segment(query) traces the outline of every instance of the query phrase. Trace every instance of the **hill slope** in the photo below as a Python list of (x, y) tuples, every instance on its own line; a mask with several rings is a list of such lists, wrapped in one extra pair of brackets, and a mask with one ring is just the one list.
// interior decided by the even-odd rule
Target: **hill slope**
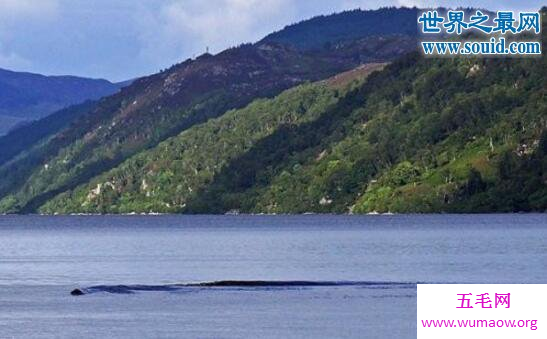
[(390, 65), (353, 89), (336, 93), (319, 85), (297, 88), (269, 101), (260, 101), (174, 137), (153, 150), (128, 160), (121, 166), (72, 191), (65, 192), (41, 207), (41, 212), (151, 212), (221, 213), (232, 211), (259, 213), (349, 212), (358, 213), (381, 212), (486, 212), (547, 211), (547, 60), (545, 56), (534, 59), (427, 59), (412, 53)]
[(119, 90), (120, 86), (105, 80), (66, 76), (50, 76), (21, 72), (16, 72), (0, 69), (0, 118), (2, 122), (0, 129), (0, 135), (5, 133), (17, 124), (38, 119), (46, 116), (65, 107), (112, 94)]
[(101, 100), (67, 128), (44, 135), (42, 139), (27, 144), (32, 145), (17, 153), (4, 151), (11, 146), (0, 141), (0, 154), (7, 154), (0, 162), (0, 197), (15, 196), (15, 210), (27, 212), (33, 211), (55, 195), (69, 190), (118, 165), (133, 155), (155, 146), (160, 142), (198, 124), (223, 114), (229, 109), (243, 107), (256, 98), (274, 96), (286, 89), (307, 81), (315, 81), (352, 68), (366, 62), (390, 60), (415, 48), (415, 38), (411, 36), (395, 35), (358, 37), (318, 51), (303, 51), (287, 45), (271, 42), (262, 42), (230, 49), (214, 56), (204, 55), (194, 60), (188, 60), (158, 74), (139, 79), (113, 96)]
[(93, 180), (90, 185), (83, 186), (71, 193), (66, 193), (47, 205), (44, 210), (67, 213), (74, 212), (128, 213), (136, 211), (174, 212), (184, 210), (188, 201), (192, 200), (199, 191), (211, 183), (214, 176), (220, 172), (222, 168), (244, 155), (263, 140), (276, 133), (281, 128), (296, 127), (315, 120), (326, 112), (336, 107), (346, 91), (345, 84), (356, 78), (364, 77), (374, 71), (382, 68), (383, 64), (374, 64), (349, 75), (345, 73), (343, 79), (335, 78), (326, 82), (302, 85), (286, 91), (273, 99), (258, 99), (243, 109), (230, 111), (218, 118), (190, 129), (162, 143), (154, 149), (141, 153), (125, 162), (117, 168)]
[[(283, 89), (310, 80), (320, 79), (363, 62), (396, 55), (415, 41), (413, 37), (390, 36), (386, 37), (364, 37), (311, 51), (271, 42), (248, 45), (179, 65), (165, 72), (139, 81), (115, 96), (103, 100), (88, 114), (68, 128), (35, 144), (0, 167), (0, 190), (5, 191), (0, 207), (3, 212), (86, 213), (174, 212), (193, 213), (223, 213), (231, 211), (259, 213), (474, 212), (545, 211), (547, 207), (547, 63), (545, 57), (530, 59), (426, 59), (413, 52), (377, 72), (384, 65), (379, 64), (342, 73), (327, 81), (297, 86), (278, 95)], [(347, 81), (362, 75), (370, 77), (346, 87)]]
[(155, 149), (131, 159), (118, 168), (73, 191), (64, 193), (42, 207), (41, 212), (151, 212), (222, 213), (235, 210), (254, 213), (355, 212), (474, 212), (543, 211), (547, 209), (547, 78), (546, 59), (480, 60), (463, 59), (447, 60), (425, 59), (417, 55), (411, 55), (372, 75), (365, 83), (352, 90), (336, 93), (320, 85), (310, 85), (294, 89), (270, 101), (260, 101), (173, 138)]

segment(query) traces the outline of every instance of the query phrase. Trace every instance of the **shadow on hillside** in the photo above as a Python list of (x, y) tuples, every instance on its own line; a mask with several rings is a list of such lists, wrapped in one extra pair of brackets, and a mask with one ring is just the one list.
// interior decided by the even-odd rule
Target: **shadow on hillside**
[(252, 190), (268, 186), (274, 177), (286, 168), (295, 164), (295, 154), (300, 163), (311, 157), (316, 157), (320, 150), (328, 144), (341, 140), (346, 136), (346, 119), (353, 113), (354, 108), (364, 104), (366, 92), (373, 86), (370, 81), (361, 88), (353, 90), (347, 94), (335, 105), (324, 113), (316, 120), (300, 125), (283, 125), (272, 134), (259, 141), (247, 152), (238, 158), (234, 159), (222, 169), (213, 179), (211, 184), (196, 193), (183, 212), (192, 214), (209, 213), (223, 213), (234, 209), (247, 211), (254, 207), (253, 201), (255, 197), (242, 201), (238, 199), (231, 199), (226, 195), (248, 194), (253, 195)]
[[(396, 77), (400, 70), (416, 63), (420, 57), (418, 53), (411, 53), (405, 57), (389, 65), (383, 73), (372, 73), (363, 85), (349, 92), (335, 105), (315, 120), (298, 126), (290, 125), (285, 125), (281, 127), (271, 135), (261, 140), (242, 156), (233, 160), (222, 169), (213, 179), (211, 184), (196, 192), (182, 212), (191, 214), (208, 213), (224, 213), (232, 210), (251, 211), (255, 206), (255, 202), (259, 189), (269, 186), (273, 178), (286, 169), (315, 157), (330, 145), (339, 141), (347, 136), (348, 129), (353, 127), (355, 122), (348, 120), (354, 110), (365, 104), (367, 94), (391, 82), (391, 78)], [(399, 89), (395, 88), (393, 100), (398, 102), (400, 94)], [(358, 119), (368, 119), (362, 116)]]

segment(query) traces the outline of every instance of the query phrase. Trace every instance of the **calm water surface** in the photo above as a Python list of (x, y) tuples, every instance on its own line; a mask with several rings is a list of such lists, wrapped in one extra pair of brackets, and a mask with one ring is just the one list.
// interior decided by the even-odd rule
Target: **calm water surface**
[[(172, 216), (138, 217), (120, 216), (88, 217), (0, 217), (0, 338), (363, 338), (416, 338), (416, 283), (547, 283), (547, 215), (349, 216)], [(311, 286), (233, 286), (208, 288), (187, 286), (165, 291), (132, 291), (134, 284), (144, 288), (223, 280), (287, 282), (291, 281), (343, 283), (339, 285)], [(77, 298), (69, 294), (74, 287), (94, 292)], [(105, 292), (117, 285), (128, 286), (124, 294)]]

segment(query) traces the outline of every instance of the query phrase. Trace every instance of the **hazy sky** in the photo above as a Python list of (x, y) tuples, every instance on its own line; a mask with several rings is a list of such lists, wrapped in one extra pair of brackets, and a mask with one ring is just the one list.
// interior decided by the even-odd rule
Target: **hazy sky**
[(105, 78), (116, 81), (156, 72), (160, 69), (204, 52), (208, 45), (213, 53), (244, 42), (254, 42), (267, 34), (284, 26), (320, 14), (327, 14), (353, 8), (373, 9), (384, 6), (405, 6), (432, 7), (441, 5), (448, 6), (470, 6), (494, 9), (538, 9), (545, 0), (504, 0), (460, 1), (394, 0), (388, 1), (366, 0), (0, 0), (0, 68), (29, 71), (45, 74), (69, 74)]

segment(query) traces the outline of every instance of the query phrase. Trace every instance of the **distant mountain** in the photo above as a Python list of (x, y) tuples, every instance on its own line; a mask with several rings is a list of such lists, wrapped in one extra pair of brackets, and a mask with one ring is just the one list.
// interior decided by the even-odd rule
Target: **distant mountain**
[(309, 20), (288, 26), (280, 31), (271, 34), (264, 38), (261, 42), (270, 42), (281, 43), (305, 50), (314, 50), (328, 48), (337, 43), (375, 36), (395, 36), (399, 35), (412, 36), (418, 36), (416, 20), (418, 15), (418, 8), (398, 8), (392, 7), (375, 10), (355, 10), (324, 16), (319, 16)]
[(0, 163), (4, 163), (20, 153), (31, 149), (35, 144), (67, 127), (81, 116), (90, 112), (98, 103), (94, 101), (87, 101), (81, 104), (74, 105), (53, 113), (46, 117), (35, 121), (25, 122), (18, 127), (16, 126), (5, 135), (0, 136), (0, 143), (6, 147), (0, 147)]
[(15, 128), (16, 126), (24, 124), (25, 120), (26, 119), (17, 118), (9, 116), (4, 116), (0, 115), (0, 136), (1, 136), (7, 133), (11, 130)]
[(122, 84), (114, 84), (106, 80), (92, 79), (70, 76), (45, 76), (37, 74), (22, 72), (16, 72), (0, 69), (0, 136), (18, 124), (42, 118), (54, 112), (71, 105), (113, 94), (118, 91)]

